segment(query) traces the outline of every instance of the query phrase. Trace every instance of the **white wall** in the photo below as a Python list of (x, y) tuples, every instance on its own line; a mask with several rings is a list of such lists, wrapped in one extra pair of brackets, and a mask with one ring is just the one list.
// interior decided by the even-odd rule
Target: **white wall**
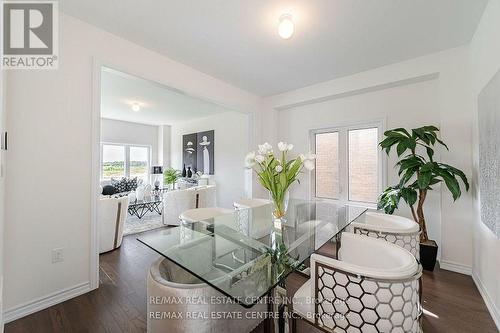
[(178, 169), (182, 169), (182, 135), (210, 130), (214, 130), (215, 143), (214, 150), (214, 179), (217, 185), (217, 204), (221, 207), (231, 208), (234, 201), (247, 195), (245, 187), (245, 179), (244, 158), (248, 150), (249, 140), (249, 119), (248, 115), (236, 112), (226, 112), (203, 118), (181, 123), (171, 125), (171, 159), (172, 167)]
[[(292, 108), (277, 112), (280, 119), (278, 134), (280, 139), (294, 144), (296, 152), (306, 152), (310, 150), (309, 130), (361, 123), (376, 120), (381, 120), (386, 122), (387, 129), (398, 127), (414, 128), (430, 124), (440, 124), (439, 108), (437, 92), (437, 79), (430, 80), (356, 95)], [(440, 242), (441, 209), (439, 192), (430, 192), (425, 208), (429, 225), (430, 236)], [(309, 177), (302, 177), (301, 184), (292, 188), (292, 196), (309, 199), (310, 181)], [(397, 160), (395, 154), (391, 154), (388, 164), (389, 171), (388, 184), (397, 184), (397, 174), (392, 170)], [(410, 209), (404, 209), (403, 214), (411, 218)], [(383, 158), (387, 158), (384, 152)]]
[(130, 122), (109, 119), (101, 118), (101, 141), (108, 143), (134, 144), (141, 145), (146, 145), (151, 147), (151, 165), (158, 165), (159, 155), (159, 126), (148, 125)]
[(161, 150), (160, 155), (162, 159), (159, 163), (164, 166), (164, 170), (170, 167), (171, 165), (171, 126), (169, 125), (161, 125), (160, 127), (159, 125), (161, 135), (159, 138), (160, 143), (159, 144), (159, 150)]
[[(393, 101), (415, 113), (428, 113), (427, 109), (416, 110), (412, 104), (437, 109), (443, 138), (450, 146), (451, 152), (442, 152), (442, 159), (462, 169), (470, 177), (472, 173), (472, 136), (470, 124), (473, 118), (469, 74), (469, 47), (458, 48), (318, 84), (262, 100), (258, 97), (68, 16), (61, 14), (60, 69), (52, 71), (11, 71), (7, 80), (7, 125), (10, 135), (10, 147), (7, 157), (6, 179), (4, 256), (9, 259), (4, 263), (4, 305), (8, 319), (12, 319), (90, 289), (90, 228), (91, 186), (91, 124), (93, 59), (125, 72), (152, 80), (235, 110), (254, 114), (249, 120), (253, 128), (246, 138), (251, 145), (267, 140), (275, 144), (280, 138), (280, 112), (292, 112), (302, 104), (320, 103), (324, 105), (353, 107), (373, 101), (376, 114), (386, 113), (388, 125), (407, 120), (408, 126), (429, 120), (438, 120), (437, 115), (416, 115), (398, 116), (395, 109), (382, 111), (384, 95), (389, 107)], [(438, 221), (432, 226), (441, 232), (441, 265), (451, 269), (467, 272), (472, 264), (472, 221), (474, 221), (474, 274), (479, 278), (492, 301), (498, 307), (500, 298), (498, 250), (499, 244), (478, 221), (477, 203), (472, 215), (472, 196), (465, 193), (458, 203), (453, 203), (448, 193), (443, 191), (435, 201), (441, 204), (441, 225)], [(499, 67), (500, 52), (498, 42), (500, 0), (491, 0), (472, 45), (475, 96)], [(220, 150), (218, 134), (233, 129), (232, 123), (218, 122), (211, 128), (216, 130), (216, 154)], [(50, 264), (51, 249), (64, 247), (65, 262)], [(228, 198), (219, 200), (225, 205), (242, 192), (239, 186), (228, 190)], [(337, 122), (324, 108), (320, 113), (326, 123)], [(245, 151), (238, 143), (242, 155), (229, 163), (240, 168)], [(233, 176), (234, 169), (228, 174), (222, 173), (220, 182)], [(172, 158), (180, 147), (178, 143), (172, 143)], [(423, 77), (427, 78), (438, 75), (434, 80), (418, 83)], [(361, 117), (363, 111), (355, 111), (351, 118)], [(59, 189), (71, 188), (71, 196)], [(404, 105), (402, 96), (408, 96), (408, 105)], [(216, 158), (216, 173), (219, 164), (225, 162)], [(297, 149), (306, 142), (296, 141)], [(171, 161), (174, 166), (180, 167), (179, 161)], [(60, 170), (72, 170), (68, 176)], [(275, 111), (286, 108), (290, 111)], [(304, 110), (314, 106), (303, 106)]]
[[(471, 178), (471, 139), (469, 97), (467, 81), (469, 83), (468, 60), (468, 47), (461, 47), (383, 67), (311, 86), (267, 98), (263, 104), (271, 116), (267, 119), (275, 125), (261, 126), (263, 138), (278, 140), (287, 139), (297, 146), (297, 150), (304, 150), (308, 145), (308, 138), (304, 134), (312, 127), (327, 127), (333, 124), (353, 120), (359, 120), (368, 115), (373, 115), (372, 118), (386, 117), (388, 127), (403, 125), (410, 127), (417, 126), (432, 122), (440, 127), (442, 139), (451, 147), (451, 152), (441, 151), (442, 160), (463, 170)], [(449, 192), (438, 190), (427, 199), (430, 235), (437, 238), (441, 253), (441, 267), (470, 274), (472, 261), (471, 212), (472, 201), (470, 193), (465, 193), (460, 200), (454, 203)], [(393, 160), (388, 162), (389, 180), (395, 180), (395, 172), (391, 167)], [(273, 133), (273, 129), (279, 129), (278, 137)], [(287, 114), (296, 115), (288, 119)], [(287, 126), (291, 126), (293, 130), (287, 130)]]
[[(90, 261), (96, 254), (90, 252), (91, 212), (91, 188), (97, 188), (97, 184), (92, 184), (91, 166), (92, 137), (93, 77), (93, 61), (97, 60), (110, 67), (178, 89), (190, 95), (209, 100), (234, 110), (252, 113), (258, 108), (259, 98), (242, 90), (66, 15), (60, 14), (60, 61), (58, 70), (36, 71), (11, 71), (7, 81), (7, 125), (10, 135), (10, 147), (7, 157), (7, 166), (5, 210), (5, 252), (4, 279), (5, 283), (4, 304), (6, 315), (10, 320), (80, 293), (86, 292), (91, 288)], [(51, 249), (64, 247), (64, 262), (51, 265)]]
[[(3, 332), (4, 323), (3, 318), (3, 281), (4, 245), (4, 220), (5, 204), (4, 206), (5, 198), (5, 171), (6, 166), (5, 161), (5, 154), (3, 150), (0, 150), (0, 332)], [(5, 71), (0, 70), (0, 135), (4, 134), (5, 126), (5, 79)], [(0, 9), (0, 16), (2, 12)]]
[(479, 147), (478, 140), (477, 99), (479, 94), (493, 76), (500, 68), (500, 0), (490, 0), (471, 43), (472, 87), (472, 111), (474, 119), (473, 153), (474, 169), (473, 183), (474, 205), (473, 243), (474, 247), (473, 268), (473, 276), (496, 322), (497, 326), (500, 330), (500, 241), (481, 221), (480, 210), (480, 200), (478, 184), (479, 157), (478, 153)]

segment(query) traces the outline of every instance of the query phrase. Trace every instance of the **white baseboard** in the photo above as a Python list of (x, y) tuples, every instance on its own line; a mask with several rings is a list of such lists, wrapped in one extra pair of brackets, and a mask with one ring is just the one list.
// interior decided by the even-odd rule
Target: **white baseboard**
[(498, 330), (500, 331), (500, 312), (498, 308), (496, 306), (480, 278), (478, 277), (476, 273), (472, 273), (472, 277), (485, 303), (496, 325)]
[(440, 268), (446, 270), (450, 271), (467, 275), (472, 275), (472, 267), (464, 264), (458, 263), (451, 261), (443, 260), (439, 260)]
[(44, 309), (91, 291), (90, 285), (89, 281), (66, 289), (62, 290), (23, 304), (17, 306), (6, 310), (3, 314), (4, 323), (7, 323)]

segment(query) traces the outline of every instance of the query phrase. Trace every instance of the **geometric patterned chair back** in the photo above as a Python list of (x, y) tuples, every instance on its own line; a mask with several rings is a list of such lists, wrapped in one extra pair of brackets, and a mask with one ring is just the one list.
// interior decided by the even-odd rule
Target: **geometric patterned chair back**
[(318, 262), (316, 266), (314, 279), (316, 279), (315, 289), (315, 324), (325, 330), (336, 333), (340, 332), (347, 333), (356, 332), (360, 333), (371, 332), (405, 332), (418, 333), (422, 332), (420, 321), (422, 311), (419, 300), (419, 279), (421, 275), (421, 267), (416, 275), (408, 279), (396, 281), (392, 280), (381, 280), (365, 277), (347, 272), (338, 270)]
[(365, 215), (365, 223), (355, 222), (351, 224), (355, 234), (360, 234), (375, 238), (380, 238), (397, 245), (407, 250), (418, 260), (420, 260), (420, 237), (420, 232), (418, 224), (412, 220), (404, 217), (394, 215), (390, 215), (377, 212), (367, 212)]

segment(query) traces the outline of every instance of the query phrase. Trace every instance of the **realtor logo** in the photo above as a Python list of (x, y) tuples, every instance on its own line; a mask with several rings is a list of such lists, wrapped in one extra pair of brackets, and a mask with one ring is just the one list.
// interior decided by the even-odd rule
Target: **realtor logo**
[(58, 21), (57, 2), (53, 1), (3, 1), (2, 6), (3, 14), (2, 35), (3, 39), (2, 48), (2, 68), (9, 69), (53, 69), (57, 68), (58, 34), (57, 35)]

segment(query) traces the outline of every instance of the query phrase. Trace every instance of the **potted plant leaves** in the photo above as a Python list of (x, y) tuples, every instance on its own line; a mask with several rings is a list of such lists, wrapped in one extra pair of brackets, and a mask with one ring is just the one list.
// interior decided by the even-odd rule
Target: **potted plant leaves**
[(424, 212), (424, 205), (428, 192), (439, 183), (444, 183), (455, 201), (461, 196), (460, 182), (468, 192), (469, 184), (464, 172), (450, 165), (443, 163), (434, 160), (434, 147), (438, 144), (449, 150), (447, 146), (437, 135), (439, 129), (434, 126), (425, 126), (408, 131), (403, 128), (398, 128), (384, 132), (385, 139), (378, 145), (389, 154), (392, 147), (395, 147), (399, 160), (396, 166), (400, 180), (398, 184), (389, 187), (379, 196), (378, 209), (384, 209), (385, 213), (392, 214), (398, 207), (401, 198), (410, 207), (413, 218), (420, 226), (420, 260), (424, 269), (433, 271), (436, 261), (438, 246), (434, 240), (429, 240)]
[(173, 188), (171, 189), (175, 189), (175, 184), (177, 181), (182, 175), (181, 171), (172, 168), (168, 168), (170, 169), (165, 170), (164, 175), (164, 180), (165, 184), (169, 185)]

